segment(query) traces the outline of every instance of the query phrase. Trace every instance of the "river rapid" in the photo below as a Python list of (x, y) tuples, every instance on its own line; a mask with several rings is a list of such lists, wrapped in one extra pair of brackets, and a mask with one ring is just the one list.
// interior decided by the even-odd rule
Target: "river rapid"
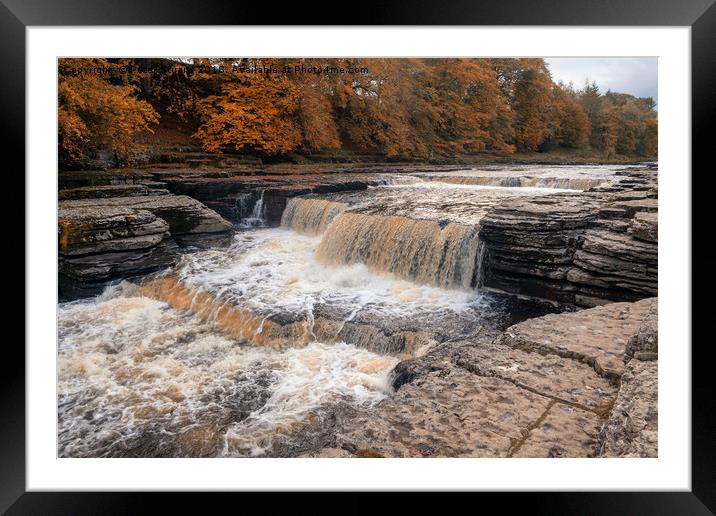
[(521, 304), (480, 289), (482, 249), (478, 238), (480, 218), (496, 203), (513, 196), (537, 196), (595, 186), (609, 180), (620, 167), (506, 167), (441, 174), (389, 177), (386, 185), (358, 192), (289, 199), (280, 227), (263, 227), (261, 198), (238, 227), (229, 248), (187, 252), (176, 267), (140, 281), (115, 283), (99, 296), (58, 305), (58, 456), (63, 457), (187, 457), (296, 456), (321, 446), (327, 425), (337, 412), (358, 411), (374, 406), (391, 394), (391, 371), (400, 360), (427, 353), (437, 343), (460, 339), (491, 339), (511, 323), (554, 308)]

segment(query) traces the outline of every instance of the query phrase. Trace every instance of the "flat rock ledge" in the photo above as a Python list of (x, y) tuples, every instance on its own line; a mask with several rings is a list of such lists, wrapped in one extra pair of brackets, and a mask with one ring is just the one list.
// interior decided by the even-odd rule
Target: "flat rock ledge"
[(485, 247), (483, 286), (505, 292), (580, 306), (596, 306), (611, 301), (632, 301), (656, 295), (658, 279), (658, 191), (656, 170), (625, 170), (617, 181), (579, 193), (560, 193), (534, 198), (520, 198), (507, 200), (490, 211), (481, 221), (480, 239)]
[(599, 455), (605, 457), (657, 457), (658, 445), (658, 360), (644, 361), (635, 359), (629, 361), (622, 379), (622, 385), (613, 409), (608, 420), (600, 432), (599, 440), (600, 444)]
[(167, 164), (145, 169), (82, 170), (61, 172), (58, 177), (59, 291), (60, 299), (66, 300), (99, 294), (108, 282), (118, 279), (139, 277), (170, 266), (178, 261), (182, 247), (206, 248), (230, 242), (232, 225), (254, 217), (257, 206), (261, 206), (259, 217), (264, 225), (277, 226), (289, 198), (312, 193), (346, 192), (364, 190), (371, 186), (386, 184), (386, 173), (410, 173), (416, 170), (456, 170), (456, 166), (370, 165), (323, 165), (275, 167), (234, 166), (229, 169), (207, 167), (189, 168)]
[(334, 414), (333, 437), (323, 441), (321, 448), (304, 454), (310, 457), (657, 457), (657, 360), (654, 352), (645, 360), (628, 357), (625, 352), (628, 344), (645, 335), (656, 316), (657, 298), (651, 298), (633, 303), (617, 303), (581, 311), (531, 319), (511, 327), (500, 337), (488, 342), (463, 341), (442, 343), (423, 356), (398, 363), (392, 374), (393, 393), (372, 409)]
[(104, 197), (61, 200), (58, 207), (59, 288), (61, 300), (98, 294), (109, 281), (146, 274), (171, 266), (178, 260), (181, 247), (196, 247), (203, 248), (215, 245), (224, 245), (230, 243), (232, 224), (200, 202), (186, 196), (176, 196), (163, 192), (153, 195), (144, 194), (125, 197)]
[(184, 171), (155, 171), (154, 174), (172, 193), (188, 195), (203, 202), (226, 218), (237, 223), (250, 216), (257, 202), (261, 201), (262, 209), (261, 215), (266, 225), (278, 225), (288, 200), (293, 197), (309, 194), (319, 194), (365, 190), (370, 186), (386, 185), (386, 178), (378, 174), (366, 173), (316, 173), (268, 175), (264, 174), (236, 175), (230, 173), (202, 172), (188, 173)]

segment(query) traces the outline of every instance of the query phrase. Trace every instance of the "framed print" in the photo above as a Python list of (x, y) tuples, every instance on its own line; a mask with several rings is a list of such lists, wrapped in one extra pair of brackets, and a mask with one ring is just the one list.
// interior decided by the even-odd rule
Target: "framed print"
[(271, 27), (244, 24), (268, 15), (264, 6), (153, 2), (147, 6), (86, 2), (4, 2), (1, 9), (4, 99), (8, 149), (27, 149), (15, 170), (24, 169), (26, 210), (26, 349), (9, 366), (4, 381), (1, 507), (9, 513), (133, 511), (144, 498), (116, 491), (531, 491), (523, 500), (545, 512), (708, 514), (713, 508), (713, 431), (704, 348), (691, 345), (691, 165), (706, 159), (706, 131), (713, 117), (715, 9), (708, 0), (665, 5), (558, 3), (534, 13), (522, 1), (475, 6), (460, 1), (438, 11), (425, 3), (366, 9), (347, 27), (321, 13), (303, 27), (288, 9), (271, 15)]

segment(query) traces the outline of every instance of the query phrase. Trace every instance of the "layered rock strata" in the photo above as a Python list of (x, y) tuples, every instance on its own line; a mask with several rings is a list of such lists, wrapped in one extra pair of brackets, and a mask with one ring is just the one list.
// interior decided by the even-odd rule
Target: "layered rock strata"
[(486, 287), (522, 295), (582, 306), (595, 306), (610, 301), (630, 301), (657, 295), (658, 263), (658, 193), (655, 170), (631, 170), (623, 172), (620, 180), (580, 193), (559, 193), (534, 198), (524, 197), (506, 200), (491, 210), (481, 221), (480, 239), (485, 247), (483, 279)]
[(239, 223), (253, 212), (257, 202), (261, 202), (261, 217), (267, 225), (278, 225), (289, 198), (302, 195), (365, 190), (370, 186), (386, 184), (386, 178), (373, 174), (313, 174), (291, 175), (227, 175), (214, 178), (212, 174), (197, 174), (193, 175), (181, 174), (173, 175), (165, 171), (160, 177), (162, 181), (170, 191), (176, 194), (188, 195), (201, 201), (228, 219)]
[(442, 342), (462, 339), (469, 335), (477, 335), (488, 339), (496, 336), (499, 329), (511, 323), (505, 319), (508, 310), (511, 318), (524, 319), (531, 316), (541, 315), (554, 308), (548, 305), (522, 302), (507, 298), (493, 300), (505, 309), (504, 313), (493, 309), (487, 303), (482, 308), (487, 312), (479, 317), (471, 313), (443, 313), (438, 320), (431, 314), (414, 314), (410, 315), (382, 314), (380, 308), (367, 307), (355, 311), (329, 301), (315, 305), (309, 314), (294, 310), (256, 311), (215, 295), (205, 289), (190, 288), (175, 275), (164, 275), (144, 281), (139, 288), (141, 295), (163, 301), (173, 308), (188, 311), (241, 344), (282, 349), (303, 347), (311, 342), (335, 343), (342, 342), (377, 353), (407, 358), (414, 356), (426, 346)]
[(58, 208), (59, 286), (60, 298), (65, 299), (96, 294), (111, 280), (142, 275), (173, 265), (179, 257), (178, 247), (202, 247), (229, 243), (232, 225), (200, 202), (185, 196), (161, 194), (69, 200), (60, 201)]
[(358, 191), (387, 183), (385, 172), (409, 172), (416, 169), (431, 171), (430, 167), (384, 166), (289, 167), (285, 169), (245, 167), (236, 169), (180, 169), (169, 167), (135, 170), (66, 171), (58, 175), (60, 208), (59, 233), (65, 244), (60, 246), (60, 294), (63, 299), (96, 294), (107, 281), (145, 274), (174, 264), (178, 256), (177, 247), (207, 247), (226, 244), (231, 227), (227, 220), (239, 224), (247, 220), (263, 225), (278, 225), (288, 200), (299, 195)]

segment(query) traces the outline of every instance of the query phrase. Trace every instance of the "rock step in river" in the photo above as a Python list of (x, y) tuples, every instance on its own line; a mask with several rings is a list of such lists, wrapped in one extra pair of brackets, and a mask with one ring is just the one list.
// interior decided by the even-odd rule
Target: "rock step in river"
[[(178, 257), (174, 243), (181, 247), (225, 242), (230, 227), (192, 197), (167, 195), (166, 186), (176, 194), (188, 193), (211, 206), (225, 205), (224, 215), (243, 225), (275, 225), (293, 209), (289, 199), (310, 197), (349, 205), (353, 214), (405, 218), (417, 221), (430, 220), (453, 233), (476, 234), (474, 229), (461, 226), (479, 226), (480, 252), (475, 254), (485, 272), (480, 281), (496, 290), (582, 306), (593, 306), (607, 301), (639, 299), (656, 293), (657, 186), (655, 170), (620, 167), (519, 167), (512, 169), (427, 171), (412, 166), (409, 173), (274, 174), (235, 176), (229, 171), (178, 171), (174, 170), (130, 171), (125, 176), (112, 172), (78, 172), (61, 174), (61, 184), (70, 187), (60, 190), (61, 276), (61, 298), (98, 293), (105, 282), (146, 273), (175, 263)], [(597, 182), (601, 185), (584, 192), (531, 187), (493, 188), (470, 185), (472, 180), (512, 177), (520, 172), (545, 185), (565, 180)], [(372, 230), (361, 229), (367, 219), (354, 216), (351, 224), (338, 220), (353, 231), (366, 231), (385, 236), (387, 225), (401, 226), (399, 219), (372, 220)], [(438, 247), (441, 240), (451, 246), (455, 240), (421, 222), (413, 225), (415, 230), (434, 234), (433, 244)], [(442, 278), (437, 284), (474, 285), (478, 277), (467, 277), (468, 263), (458, 278)], [(379, 259), (370, 249), (353, 247), (351, 254), (346, 248), (344, 263), (360, 258)], [(412, 278), (420, 277), (420, 264), (403, 265), (403, 272)], [(306, 233), (315, 229), (295, 227), (296, 221), (311, 223), (310, 217), (300, 216), (284, 225)], [(464, 184), (454, 185), (424, 180), (436, 177), (459, 178)], [(342, 209), (334, 208), (323, 217), (321, 232)], [(461, 259), (471, 261), (474, 237), (464, 238), (470, 252)], [(161, 220), (150, 222), (151, 214), (169, 224), (168, 232), (161, 228)], [(389, 272), (398, 264), (384, 264)], [(144, 209), (139, 217), (129, 216)], [(94, 191), (98, 199), (89, 199)]]
[(172, 266), (180, 259), (179, 247), (196, 247), (203, 248), (227, 244), (231, 241), (232, 225), (200, 202), (186, 196), (148, 194), (128, 197), (112, 197), (88, 198), (60, 201), (58, 210), (59, 294), (61, 299), (95, 295), (103, 290), (108, 281), (120, 278), (135, 277)]
[[(60, 204), (60, 272), (86, 285), (178, 265), (115, 294), (61, 308), (61, 355), (66, 365), (61, 371), (61, 456), (267, 455), (436, 456), (575, 456), (655, 454), (656, 366), (655, 299), (527, 320), (501, 333), (512, 322), (560, 308), (515, 301), (474, 289), (479, 286), (572, 304), (594, 305), (610, 299), (647, 297), (656, 281), (655, 171), (608, 169), (603, 183), (587, 192), (442, 183), (409, 176), (380, 177), (372, 184), (351, 179), (346, 186), (318, 195), (286, 175), (285, 196), (280, 229), (242, 229), (231, 238), (232, 226), (202, 203), (183, 195), (146, 192), (168, 186), (154, 175), (139, 180), (156, 183), (131, 190), (128, 197), (106, 197), (107, 183), (98, 199), (87, 199), (86, 186), (76, 185)], [(249, 194), (257, 197), (250, 211), (253, 218), (265, 199), (266, 183), (260, 178)], [(96, 333), (106, 310), (110, 335), (121, 317), (119, 341)], [(148, 381), (147, 393), (131, 392), (116, 398), (116, 388)], [(332, 368), (330, 388), (320, 388), (314, 381), (326, 366)], [(387, 354), (404, 359), (392, 374), (392, 389), (383, 385), (396, 361)], [(90, 423), (73, 426), (87, 403)], [(624, 413), (633, 413), (639, 425), (624, 426)], [(174, 387), (163, 385), (161, 377), (182, 377)], [(98, 378), (107, 383), (106, 394), (97, 397)], [(220, 370), (229, 375), (217, 385), (212, 373)], [(180, 254), (177, 246), (209, 249)], [(207, 381), (219, 398), (205, 397)], [(356, 392), (355, 374), (368, 389)], [(93, 370), (95, 384), (82, 379)], [(288, 414), (278, 407), (295, 402)], [(94, 437), (78, 441), (77, 431)]]
[[(360, 192), (291, 198), (284, 212), (281, 230), (240, 231), (228, 249), (186, 254), (173, 273), (145, 283), (141, 291), (178, 309), (188, 310), (240, 341), (278, 348), (303, 346), (311, 341), (344, 342), (382, 353), (413, 356), (423, 345), (491, 331), (507, 311), (494, 308), (496, 298), (480, 296), (473, 290), (479, 280), (479, 220), (493, 204), (507, 197), (547, 195), (547, 189), (462, 187), (401, 183), (396, 186), (381, 186)], [(521, 309), (516, 312), (540, 313), (545, 307)]]
[[(444, 343), (425, 356), (401, 362), (394, 370), (393, 382), (396, 392), (370, 409), (360, 412), (348, 410), (336, 416), (335, 429), (330, 445), (306, 456), (431, 457), (655, 457), (657, 453), (657, 424), (656, 297), (633, 303), (617, 303), (569, 314), (549, 315), (514, 325), (492, 342), (481, 344), (468, 341)], [(626, 346), (639, 337), (642, 341), (647, 334), (652, 343), (650, 354), (624, 362)]]
[[(239, 342), (278, 349), (304, 346), (311, 342), (345, 342), (378, 353), (405, 357), (414, 355), (425, 345), (478, 334), (487, 336), (517, 319), (554, 311), (556, 307), (497, 295), (484, 296), (471, 289), (445, 289), (436, 285), (422, 284), (395, 275), (372, 271), (367, 263), (336, 264), (330, 255), (324, 260), (320, 252), (326, 241), (322, 235), (304, 235), (285, 229), (264, 229), (239, 232), (231, 247), (186, 254), (173, 270), (141, 282), (139, 293), (167, 303), (173, 308), (188, 311)], [(450, 262), (436, 263), (433, 259), (432, 266), (447, 266)]]

